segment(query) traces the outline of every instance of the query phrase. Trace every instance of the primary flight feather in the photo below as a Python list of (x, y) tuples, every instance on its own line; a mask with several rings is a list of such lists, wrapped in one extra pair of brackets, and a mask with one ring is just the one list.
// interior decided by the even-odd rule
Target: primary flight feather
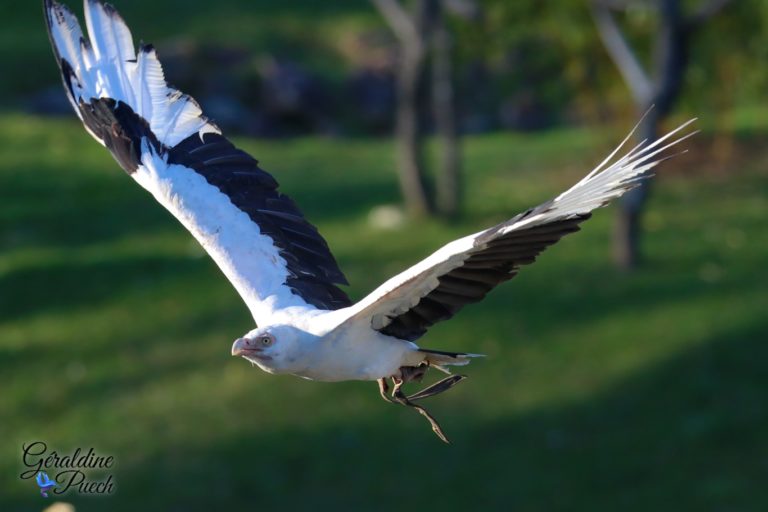
[[(128, 27), (113, 7), (98, 0), (84, 0), (87, 40), (73, 12), (54, 0), (43, 0), (48, 30), (68, 98), (89, 133), (110, 151), (120, 166), (188, 229), (218, 265), (248, 306), (257, 327), (234, 342), (231, 351), (271, 373), (285, 373), (322, 381), (376, 380), (384, 399), (413, 407), (426, 417), (440, 438), (447, 441), (435, 419), (415, 401), (446, 391), (464, 377), (454, 374), (409, 397), (400, 389), (404, 382), (419, 380), (430, 366), (448, 372), (447, 366), (468, 364), (472, 354), (420, 349), (414, 342), (436, 323), (450, 318), (465, 305), (481, 300), (493, 287), (514, 277), (523, 265), (532, 263), (541, 252), (567, 234), (577, 231), (593, 211), (637, 185), (661, 159), (662, 152), (683, 139), (673, 139), (690, 121), (651, 144), (641, 144), (616, 160), (617, 153), (630, 137), (584, 179), (559, 196), (498, 225), (449, 243), (421, 262), (384, 283), (354, 305), (338, 285), (348, 284), (323, 238), (290, 198), (280, 192), (276, 180), (260, 168), (257, 161), (228, 141), (192, 98), (167, 85), (155, 48), (149, 45), (135, 46)], [(386, 378), (395, 383), (391, 396)]]

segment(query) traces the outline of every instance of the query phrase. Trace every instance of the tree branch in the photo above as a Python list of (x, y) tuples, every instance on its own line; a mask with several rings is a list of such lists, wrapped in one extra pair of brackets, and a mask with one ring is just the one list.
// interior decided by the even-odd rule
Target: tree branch
[(422, 37), (415, 21), (401, 4), (398, 0), (372, 0), (372, 2), (386, 21), (396, 36), (406, 48), (416, 49), (421, 54), (424, 45)]
[(599, 7), (608, 8), (619, 11), (623, 11), (627, 9), (630, 5), (634, 4), (639, 3), (638, 0), (593, 0), (592, 4)]
[(477, 20), (482, 17), (482, 8), (476, 0), (443, 0), (446, 9), (453, 14), (466, 19)]
[(688, 18), (687, 25), (694, 28), (702, 24), (707, 21), (729, 4), (733, 0), (709, 0), (702, 2), (697, 11)]
[(653, 83), (639, 61), (624, 37), (618, 24), (610, 11), (605, 6), (593, 1), (591, 12), (600, 37), (607, 51), (611, 57), (631, 92), (636, 104), (645, 109), (653, 94)]

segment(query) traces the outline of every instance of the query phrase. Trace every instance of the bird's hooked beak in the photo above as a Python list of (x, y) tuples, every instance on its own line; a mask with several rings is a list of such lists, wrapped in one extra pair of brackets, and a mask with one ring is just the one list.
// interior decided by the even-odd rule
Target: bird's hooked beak
[(259, 357), (263, 349), (257, 345), (256, 341), (245, 338), (239, 338), (233, 343), (231, 351), (231, 356)]

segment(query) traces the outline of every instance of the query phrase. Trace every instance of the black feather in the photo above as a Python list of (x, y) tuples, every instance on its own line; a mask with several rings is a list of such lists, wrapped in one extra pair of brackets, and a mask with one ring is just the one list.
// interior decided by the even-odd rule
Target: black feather
[(479, 301), (495, 286), (514, 277), (520, 266), (532, 263), (542, 251), (565, 235), (579, 230), (579, 224), (591, 216), (588, 214), (502, 234), (504, 228), (530, 216), (546, 211), (551, 206), (551, 202), (530, 210), (484, 232), (475, 240), (475, 245), (462, 265), (438, 276), (438, 285), (421, 297), (417, 304), (404, 313), (389, 317), (389, 322), (378, 330), (384, 334), (406, 340), (413, 341), (419, 338), (435, 323), (450, 318), (465, 305)]
[(293, 201), (278, 191), (278, 182), (258, 166), (258, 162), (246, 153), (238, 149), (220, 134), (206, 133), (202, 138), (196, 133), (168, 151), (168, 163), (176, 163), (190, 168), (204, 177), (208, 183), (227, 195), (234, 205), (244, 212), (259, 226), (262, 233), (270, 237), (287, 264), (289, 275), (286, 282), (293, 292), (310, 304), (323, 309), (336, 309), (348, 306), (352, 303), (346, 294), (335, 285), (348, 284), (327, 244), (315, 227), (307, 221)]

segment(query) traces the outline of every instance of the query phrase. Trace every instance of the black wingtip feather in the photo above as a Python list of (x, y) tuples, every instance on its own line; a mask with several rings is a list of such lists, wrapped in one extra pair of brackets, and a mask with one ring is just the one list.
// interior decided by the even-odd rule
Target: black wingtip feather
[(233, 204), (248, 215), (259, 227), (262, 233), (270, 237), (286, 263), (289, 277), (286, 283), (291, 290), (311, 305), (325, 309), (338, 309), (352, 304), (346, 294), (336, 286), (348, 283), (326, 243), (315, 227), (307, 221), (292, 199), (278, 191), (278, 183), (271, 175), (260, 168), (256, 160), (236, 147), (220, 134), (206, 133), (202, 140), (196, 135), (191, 136), (169, 150), (169, 162), (183, 165), (198, 172), (210, 184), (229, 197)]
[(542, 205), (488, 230), (476, 239), (475, 246), (462, 265), (437, 277), (438, 285), (419, 299), (418, 303), (403, 313), (388, 317), (388, 323), (378, 330), (383, 334), (410, 341), (414, 341), (423, 335), (433, 324), (451, 317), (465, 305), (480, 301), (497, 285), (514, 277), (521, 266), (533, 263), (541, 252), (564, 236), (580, 229), (579, 224), (589, 218), (590, 214), (580, 215), (502, 234), (504, 228), (547, 209), (549, 205)]

